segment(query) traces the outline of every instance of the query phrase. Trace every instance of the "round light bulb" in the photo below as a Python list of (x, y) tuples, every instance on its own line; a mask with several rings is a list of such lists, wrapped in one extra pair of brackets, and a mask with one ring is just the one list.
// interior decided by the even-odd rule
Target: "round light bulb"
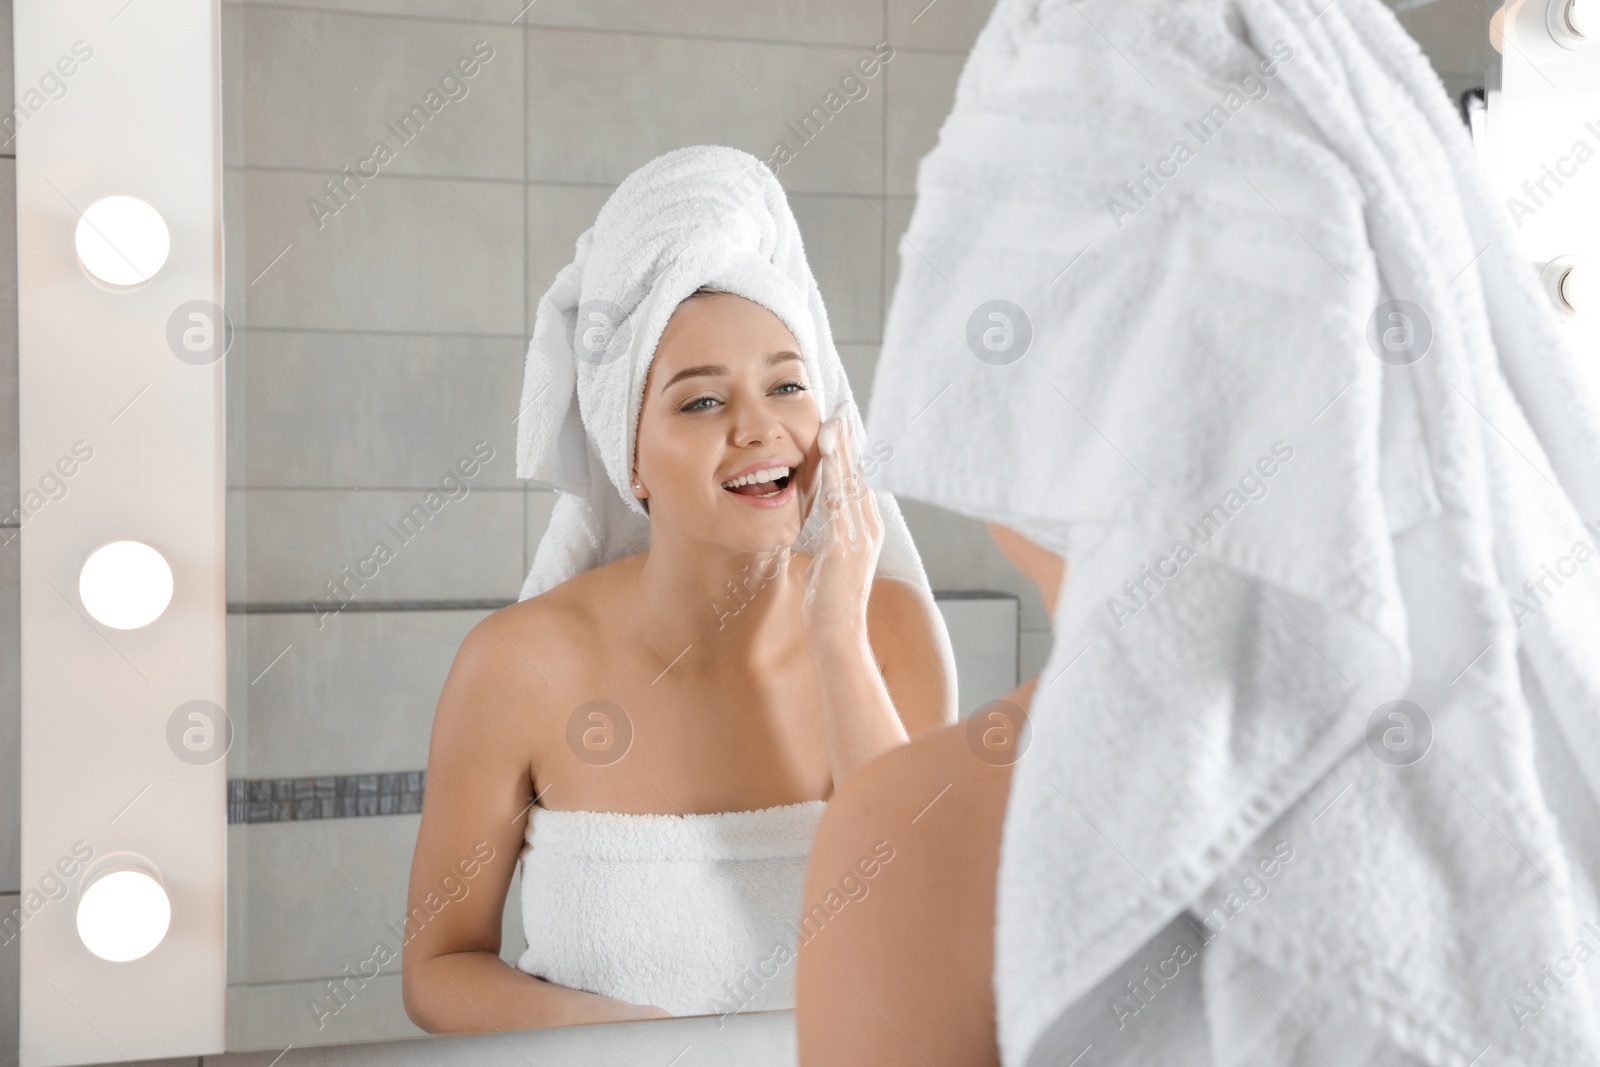
[(1585, 311), (1592, 301), (1592, 297), (1589, 292), (1590, 282), (1589, 272), (1580, 266), (1574, 265), (1566, 270), (1560, 280), (1560, 294), (1565, 304), (1576, 314)]
[(1588, 45), (1588, 37), (1600, 29), (1597, 23), (1594, 0), (1546, 0), (1545, 19), (1551, 38), (1560, 46), (1567, 49), (1578, 49)]
[(95, 955), (112, 962), (125, 962), (145, 956), (162, 941), (170, 925), (171, 905), (163, 886), (147, 872), (133, 868), (113, 869), (97, 878), (83, 891), (77, 910), (77, 929), (82, 942)]
[(116, 195), (95, 201), (82, 214), (76, 227), (75, 242), (80, 265), (93, 277), (110, 286), (124, 288), (141, 286), (156, 274), (166, 261), (170, 248), (169, 231), (160, 213), (145, 201), (130, 196)]
[(1600, 17), (1595, 0), (1567, 0), (1565, 15), (1566, 21), (1573, 33), (1584, 38), (1592, 37), (1600, 26)]
[(174, 583), (171, 568), (160, 552), (143, 542), (124, 540), (107, 543), (90, 554), (80, 572), (79, 588), (80, 598), (91, 616), (108, 627), (127, 630), (144, 627), (160, 616), (171, 601)]

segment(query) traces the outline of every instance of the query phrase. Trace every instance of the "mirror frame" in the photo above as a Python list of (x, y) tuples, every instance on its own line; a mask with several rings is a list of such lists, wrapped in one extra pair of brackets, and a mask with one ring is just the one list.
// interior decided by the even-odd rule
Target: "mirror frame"
[[(185, 363), (167, 343), (169, 324), (186, 301), (223, 302), (220, 9), (216, 0), (15, 1), (13, 16), (19, 105), (31, 94), (42, 101), (16, 133), (19, 447), (23, 504), (53, 470), (66, 485), (64, 495), (37, 495), (20, 543), (22, 926), (19, 1001), (19, 1062), (30, 1067), (219, 1053), (224, 1050), (226, 758), (196, 767), (176, 759), (165, 738), (177, 706), (199, 698), (226, 707), (224, 363)], [(96, 858), (130, 851), (155, 866), (173, 907), (169, 929), (154, 951), (137, 960), (115, 964), (92, 955), (77, 935), (76, 908)], [(78, 262), (73, 235), (83, 208), (115, 193), (141, 198), (161, 212), (172, 240), (166, 263), (138, 288), (113, 291), (92, 280)], [(158, 619), (137, 630), (114, 630), (92, 621), (78, 594), (78, 571), (95, 547), (119, 538), (145, 541), (164, 555), (174, 574), (173, 598)], [(56, 73), (66, 92), (48, 98), (34, 86), (47, 71)]]

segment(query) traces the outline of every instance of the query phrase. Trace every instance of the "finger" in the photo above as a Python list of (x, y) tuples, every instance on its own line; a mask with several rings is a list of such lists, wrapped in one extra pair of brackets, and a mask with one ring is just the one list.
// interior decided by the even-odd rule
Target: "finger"
[(868, 543), (874, 539), (874, 526), (872, 513), (873, 503), (873, 492), (866, 479), (865, 472), (860, 461), (860, 451), (856, 444), (856, 437), (852, 434), (851, 463), (851, 474), (853, 485), (855, 527), (859, 537)]
[(841, 488), (846, 499), (843, 506), (845, 534), (846, 539), (853, 542), (860, 537), (860, 519), (853, 428), (849, 416), (842, 416), (840, 420), (839, 446), (837, 450)]
[(864, 508), (869, 536), (874, 542), (881, 541), (884, 530), (881, 511), (878, 505), (876, 491), (863, 481), (864, 494), (865, 498)]
[[(823, 510), (818, 519), (825, 523), (828, 517), (826, 494), (828, 483), (827, 474), (831, 450), (837, 445), (830, 443), (830, 447), (825, 449), (823, 444), (833, 432), (826, 420), (819, 429), (815, 445), (817, 459), (807, 476), (802, 486), (805, 507), (804, 516), (808, 521), (814, 510), (820, 506)], [(834, 435), (833, 443), (838, 439)]]
[(866, 535), (865, 516), (863, 509), (861, 473), (854, 444), (853, 429), (849, 439), (849, 448), (845, 458), (845, 467), (849, 481), (849, 520), (851, 541), (858, 541)]
[(847, 545), (853, 538), (850, 510), (848, 475), (843, 465), (843, 459), (838, 459), (834, 476), (835, 491), (833, 495), (833, 508), (831, 514), (831, 524), (834, 536), (841, 545)]
[(840, 427), (834, 426), (833, 445), (827, 458), (827, 491), (828, 511), (827, 516), (831, 524), (836, 524), (844, 505), (843, 497), (846, 487), (841, 459), (843, 444)]

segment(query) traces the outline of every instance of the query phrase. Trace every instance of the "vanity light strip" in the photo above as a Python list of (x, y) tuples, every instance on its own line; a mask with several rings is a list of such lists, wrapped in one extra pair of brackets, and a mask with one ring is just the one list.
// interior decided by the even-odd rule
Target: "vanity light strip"
[(372, 774), (266, 779), (228, 779), (228, 824), (256, 823), (420, 813), (425, 789), (426, 771), (417, 771)]

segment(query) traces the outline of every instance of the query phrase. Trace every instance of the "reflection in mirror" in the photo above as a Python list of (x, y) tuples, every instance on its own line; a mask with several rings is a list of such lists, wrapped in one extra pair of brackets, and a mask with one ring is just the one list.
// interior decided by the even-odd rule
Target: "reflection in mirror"
[(224, 6), (227, 165), (230, 700), (227, 719), (198, 713), (201, 731), (226, 748), (229, 780), (229, 1049), (244, 1049), (792, 1008), (795, 945), (829, 919), (800, 899), (812, 832), (835, 787), (873, 756), (1010, 689), (1044, 611), (976, 525), (928, 513), (907, 516), (868, 480), (894, 458), (860, 424), (917, 154), (932, 140), (986, 3), (930, 11), (854, 8), (597, 12), (568, 7)]

